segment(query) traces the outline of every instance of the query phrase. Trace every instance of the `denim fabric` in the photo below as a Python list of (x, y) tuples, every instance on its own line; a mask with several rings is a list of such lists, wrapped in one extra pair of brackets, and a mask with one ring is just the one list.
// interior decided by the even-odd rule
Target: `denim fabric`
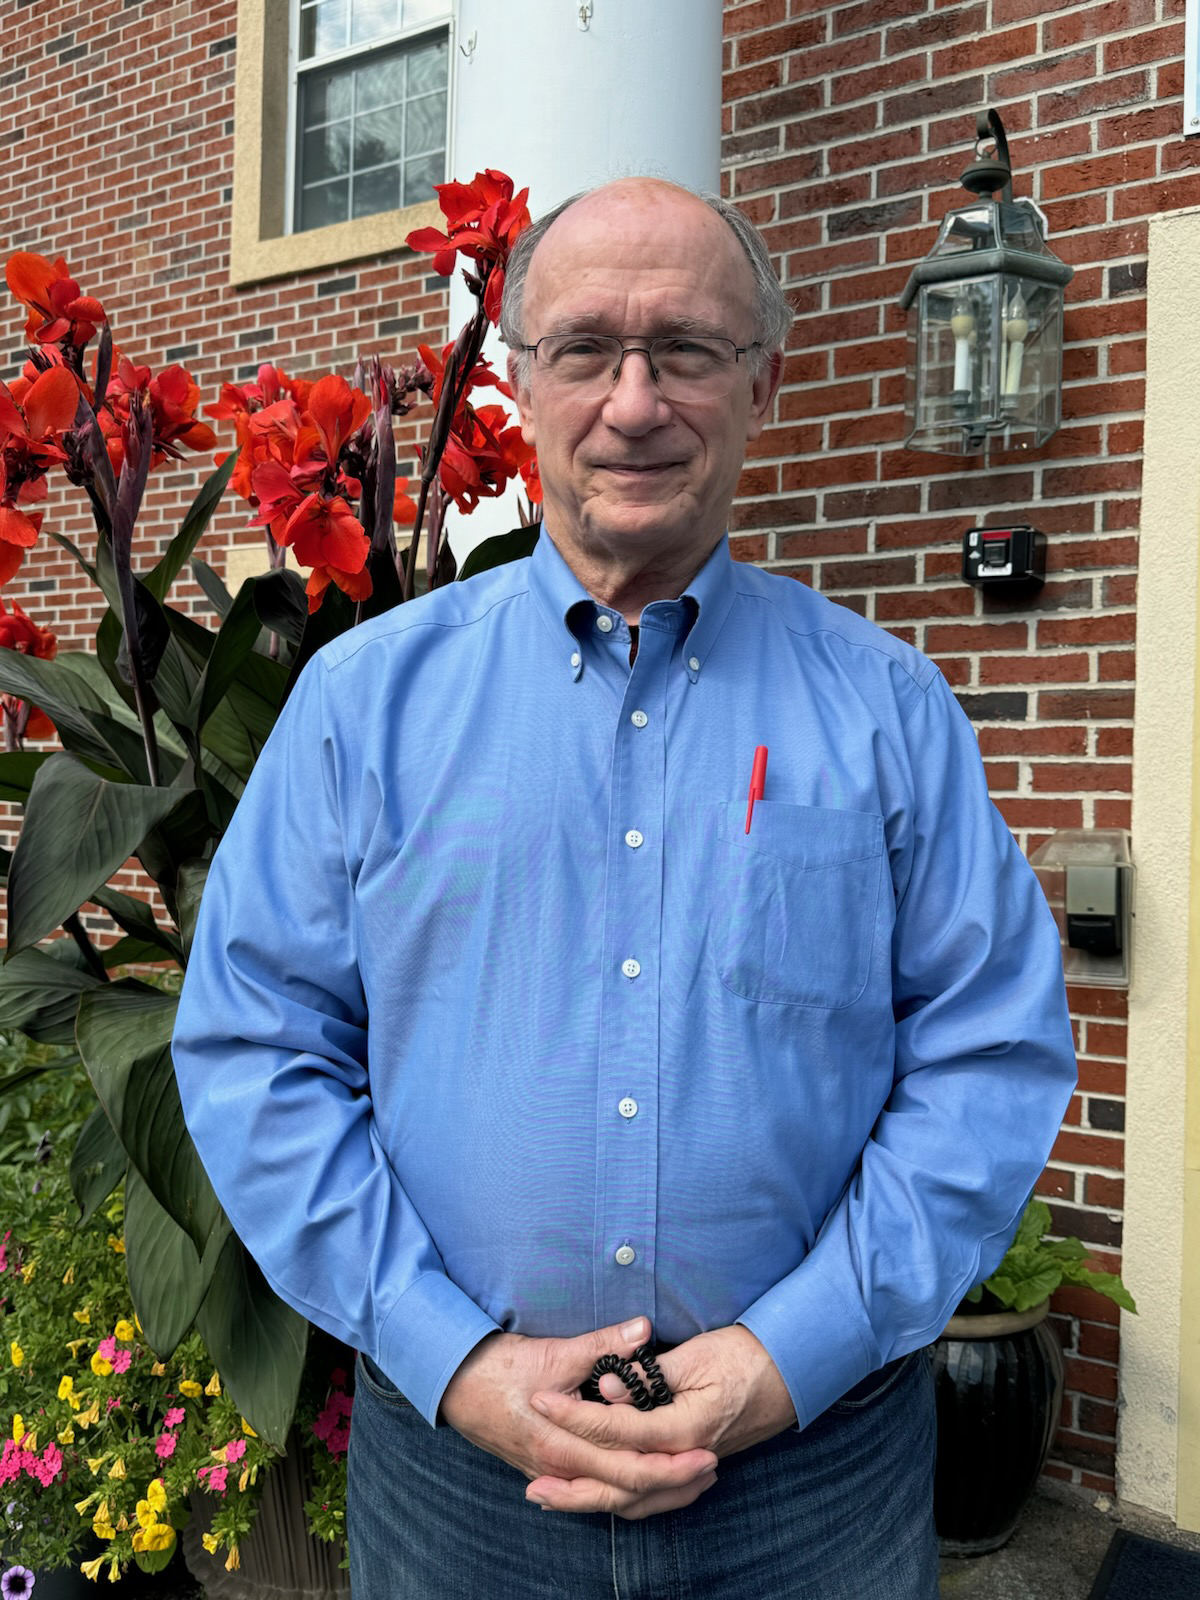
[(359, 1359), (349, 1462), (349, 1548), (352, 1600), (754, 1600), (938, 1600), (937, 1553), (932, 1514), (935, 1409), (927, 1354), (920, 1350), (882, 1372), (874, 1388), (864, 1383), (802, 1431), (790, 1430), (719, 1463), (717, 1484), (689, 1507), (634, 1522), (607, 1515), (545, 1512), (523, 1500), (526, 1479), (517, 1470), (476, 1448), (447, 1426), (433, 1429), (373, 1365)]

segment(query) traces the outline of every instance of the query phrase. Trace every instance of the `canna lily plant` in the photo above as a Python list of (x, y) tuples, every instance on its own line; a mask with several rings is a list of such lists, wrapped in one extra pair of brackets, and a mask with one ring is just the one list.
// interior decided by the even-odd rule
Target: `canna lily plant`
[[(199, 388), (181, 366), (155, 372), (115, 348), (103, 305), (81, 292), (65, 263), (22, 251), (8, 260), (6, 282), (26, 309), (30, 355), (20, 379), (0, 387), (0, 587), (28, 560), (43, 530), (75, 559), (107, 603), (91, 651), (58, 650), (52, 633), (13, 607), (0, 613), (1, 799), (24, 808), (16, 849), (0, 853), (7, 890), (7, 942), (0, 971), (0, 1026), (66, 1053), (9, 1078), (83, 1066), (96, 1097), (70, 1160), (70, 1183), (82, 1222), (120, 1198), (129, 1301), (140, 1341), (159, 1363), (198, 1338), (233, 1407), (268, 1451), (285, 1449), (315, 1331), (271, 1290), (220, 1206), (185, 1127), (169, 1049), (179, 984), (134, 974), (147, 968), (185, 969), (209, 863), (292, 683), (315, 649), (345, 629), (429, 588), (531, 550), (537, 526), (484, 542), (459, 575), (443, 535), (448, 507), (465, 512), (522, 476), (532, 503), (540, 498), (533, 455), (501, 407), (474, 401), (480, 389), (509, 393), (480, 352), (488, 325), (497, 313), (507, 251), (530, 215), (507, 176), (489, 170), (470, 183), (439, 186), (448, 232), (409, 238), (447, 270), (462, 253), (478, 309), (453, 343), (399, 370), (374, 359), (359, 362), (352, 383), (335, 374), (302, 380), (264, 363), (254, 383), (224, 386), (208, 416), (235, 425), (236, 448), (221, 453), (164, 554), (139, 562), (137, 523), (150, 474), (218, 442), (197, 414)], [(232, 593), (196, 550), (228, 485), (264, 531), (267, 569)], [(87, 495), (96, 527), (95, 547), (85, 552), (47, 521), (48, 479), (60, 473)], [(394, 421), (423, 402), (434, 408), (414, 499), (397, 471)], [(189, 568), (219, 619), (211, 629), (172, 602), (172, 588)], [(119, 937), (105, 944), (83, 926), (85, 905), (106, 913)], [(155, 892), (131, 894), (111, 880), (134, 861)], [(55, 734), (61, 748), (25, 749), (25, 739)], [(415, 569), (423, 531), (428, 553), (422, 584)], [(287, 550), (311, 572), (306, 581), (287, 561)]]

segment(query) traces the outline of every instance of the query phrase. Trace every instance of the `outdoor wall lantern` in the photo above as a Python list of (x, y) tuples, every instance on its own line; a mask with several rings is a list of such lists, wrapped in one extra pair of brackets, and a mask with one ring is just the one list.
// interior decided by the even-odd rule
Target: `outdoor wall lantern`
[(1044, 444), (1061, 425), (1061, 402), (1063, 290), (1074, 274), (1045, 244), (1043, 216), (1030, 199), (1013, 200), (1009, 153), (1002, 121), (993, 109), (978, 114), (975, 158), (960, 181), (975, 198), (971, 204), (947, 213), (930, 253), (913, 270), (899, 301), (909, 315), (906, 447), (952, 454), (979, 453), (992, 441), (1001, 449)]

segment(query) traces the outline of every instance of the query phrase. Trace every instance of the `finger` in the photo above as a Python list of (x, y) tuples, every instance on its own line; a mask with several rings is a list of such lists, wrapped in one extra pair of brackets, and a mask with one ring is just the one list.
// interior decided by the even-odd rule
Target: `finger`
[(612, 1404), (633, 1404), (633, 1395), (616, 1373), (604, 1373), (601, 1378), (598, 1386), (601, 1394)]
[(636, 1316), (621, 1324), (613, 1324), (561, 1342), (563, 1355), (570, 1364), (569, 1383), (561, 1387), (572, 1387), (590, 1376), (598, 1359), (605, 1354), (616, 1354), (628, 1359), (651, 1337), (652, 1326), (647, 1316)]
[(676, 1454), (600, 1451), (580, 1446), (578, 1450), (533, 1479), (527, 1491), (527, 1498), (539, 1499), (543, 1485), (554, 1487), (568, 1481), (588, 1480), (604, 1485), (616, 1495), (636, 1498), (666, 1490), (685, 1488), (698, 1477), (716, 1469), (717, 1459), (712, 1452), (697, 1450)]
[(631, 1405), (605, 1406), (552, 1391), (539, 1391), (529, 1397), (532, 1408), (556, 1427), (605, 1450), (631, 1450), (676, 1454), (683, 1451), (704, 1448), (708, 1442), (702, 1435), (702, 1421), (696, 1414), (695, 1408), (679, 1401), (644, 1413)]
[(658, 1489), (644, 1493), (622, 1490), (603, 1481), (583, 1478), (569, 1479), (541, 1478), (530, 1485), (526, 1498), (550, 1511), (591, 1512), (613, 1513), (629, 1520), (637, 1520), (691, 1504), (717, 1481), (715, 1469), (700, 1474), (689, 1483), (666, 1489)]

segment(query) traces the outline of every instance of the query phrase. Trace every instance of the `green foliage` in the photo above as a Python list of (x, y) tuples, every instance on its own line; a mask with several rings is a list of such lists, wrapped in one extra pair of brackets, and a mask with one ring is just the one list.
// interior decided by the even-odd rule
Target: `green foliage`
[(1087, 1288), (1106, 1296), (1124, 1309), (1136, 1314), (1136, 1303), (1118, 1275), (1088, 1267), (1086, 1247), (1076, 1238), (1053, 1240), (1045, 1238), (1053, 1222), (1048, 1205), (1034, 1197), (1027, 1206), (1011, 1245), (993, 1274), (969, 1292), (963, 1309), (985, 1312), (1001, 1309), (1024, 1312), (1038, 1305), (1065, 1283)]

